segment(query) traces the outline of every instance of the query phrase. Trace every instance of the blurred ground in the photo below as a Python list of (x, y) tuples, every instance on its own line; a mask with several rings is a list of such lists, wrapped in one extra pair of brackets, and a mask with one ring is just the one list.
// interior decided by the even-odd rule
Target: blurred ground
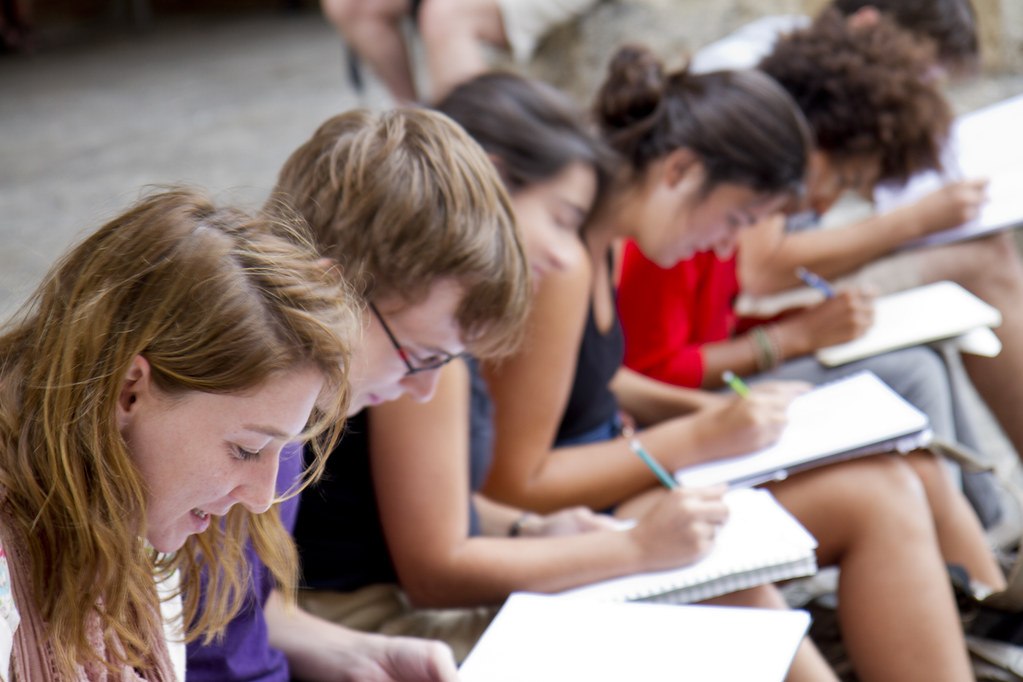
[[(371, 75), (366, 75), (367, 93), (357, 95), (348, 83), (341, 43), (313, 6), (291, 11), (249, 7), (227, 13), (157, 18), (146, 27), (89, 33), (45, 47), (34, 55), (0, 55), (0, 316), (6, 317), (34, 287), (51, 262), (81, 231), (90, 231), (129, 203), (144, 184), (193, 183), (249, 206), (260, 204), (286, 156), (328, 116), (360, 104), (385, 107), (389, 99)], [(1023, 91), (1023, 75), (982, 79), (951, 93), (956, 109), (963, 112)]]
[(160, 21), (147, 28), (77, 40), (30, 55), (0, 56), (0, 314), (10, 311), (33, 287), (52, 261), (81, 230), (91, 230), (131, 201), (140, 186), (150, 183), (194, 183), (249, 204), (262, 201), (285, 157), (328, 116), (360, 104), (383, 106), (386, 95), (371, 81), (366, 99), (360, 100), (343, 77), (343, 50), (333, 31), (317, 13), (251, 12)]

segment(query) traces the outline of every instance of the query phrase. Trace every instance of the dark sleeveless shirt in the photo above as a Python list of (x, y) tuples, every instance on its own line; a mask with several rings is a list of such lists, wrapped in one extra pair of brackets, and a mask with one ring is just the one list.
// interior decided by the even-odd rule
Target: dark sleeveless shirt
[(580, 436), (604, 425), (616, 418), (618, 407), (617, 401), (610, 389), (610, 382), (624, 361), (624, 334), (617, 313), (608, 332), (602, 334), (596, 323), (592, 301), (591, 302), (578, 355), (578, 360), (571, 393), (558, 430), (555, 444)]
[[(319, 482), (303, 491), (294, 533), (301, 561), (304, 588), (352, 591), (370, 584), (398, 582), (380, 521), (370, 466), (368, 429), (369, 411), (364, 410), (348, 420), (345, 434), (328, 459), (324, 475)], [(491, 459), (493, 435), (492, 408), (485, 384), (474, 361), (468, 360), (473, 383), (470, 410), (470, 472), (472, 489), (477, 490), (485, 478)], [(478, 518), (470, 502), (470, 534), (479, 535)]]

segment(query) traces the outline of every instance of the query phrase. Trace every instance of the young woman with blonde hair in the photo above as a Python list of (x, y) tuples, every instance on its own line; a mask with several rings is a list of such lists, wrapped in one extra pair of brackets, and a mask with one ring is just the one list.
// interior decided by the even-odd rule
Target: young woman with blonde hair
[[(204, 195), (181, 188), (148, 195), (79, 244), (57, 263), (19, 315), (6, 325), (0, 338), (0, 534), (10, 594), (3, 594), (0, 631), (13, 651), (0, 664), (18, 680), (175, 680), (165, 639), (158, 586), (178, 571), (187, 595), (182, 613), (189, 638), (215, 635), (236, 612), (247, 576), (242, 552), (250, 539), (282, 585), (293, 585), (298, 563), (276, 514), (263, 514), (275, 499), (273, 484), (282, 447), (292, 440), (313, 440), (312, 477), (322, 468), (324, 449), (337, 439), (345, 411), (348, 347), (357, 323), (347, 290), (323, 271), (301, 227), (215, 207)], [(206, 571), (210, 598), (201, 609), (191, 589)]]

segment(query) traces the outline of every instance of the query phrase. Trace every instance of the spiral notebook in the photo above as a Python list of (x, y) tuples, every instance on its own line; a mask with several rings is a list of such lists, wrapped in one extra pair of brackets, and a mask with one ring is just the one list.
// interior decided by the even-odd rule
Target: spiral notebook
[(698, 562), (681, 568), (633, 575), (599, 582), (558, 593), (567, 597), (600, 601), (638, 601), (679, 604), (691, 603), (768, 583), (815, 574), (817, 568), (815, 551), (817, 544), (809, 532), (778, 503), (768, 491), (759, 489), (739, 489), (728, 492), (725, 497), (730, 513), (728, 521), (718, 532), (713, 551)]
[(625, 681), (662, 682), (723, 680), (749, 682), (783, 682), (811, 620), (805, 611), (701, 606), (670, 606), (653, 604), (582, 602), (549, 595), (513, 593), (459, 668), (461, 682), (620, 682)]
[(731, 486), (752, 486), (772, 480), (780, 480), (795, 472), (847, 459), (885, 452), (907, 452), (927, 445), (933, 437), (927, 416), (908, 402), (870, 371), (860, 371), (841, 379), (821, 385), (793, 400), (788, 409), (788, 421), (779, 440), (773, 445), (755, 452), (683, 468), (675, 472), (675, 477), (682, 485), (697, 487), (726, 483)]

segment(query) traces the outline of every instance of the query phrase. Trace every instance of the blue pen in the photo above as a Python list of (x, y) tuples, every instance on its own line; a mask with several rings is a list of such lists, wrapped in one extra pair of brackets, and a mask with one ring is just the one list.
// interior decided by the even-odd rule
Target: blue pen
[(677, 488), (679, 484), (642, 446), (637, 439), (634, 438), (629, 440), (629, 446), (655, 474), (658, 478), (667, 488), (672, 489)]
[(835, 291), (831, 284), (816, 274), (803, 267), (796, 267), (796, 275), (807, 285), (816, 289), (822, 293), (827, 298), (831, 298), (835, 296)]

